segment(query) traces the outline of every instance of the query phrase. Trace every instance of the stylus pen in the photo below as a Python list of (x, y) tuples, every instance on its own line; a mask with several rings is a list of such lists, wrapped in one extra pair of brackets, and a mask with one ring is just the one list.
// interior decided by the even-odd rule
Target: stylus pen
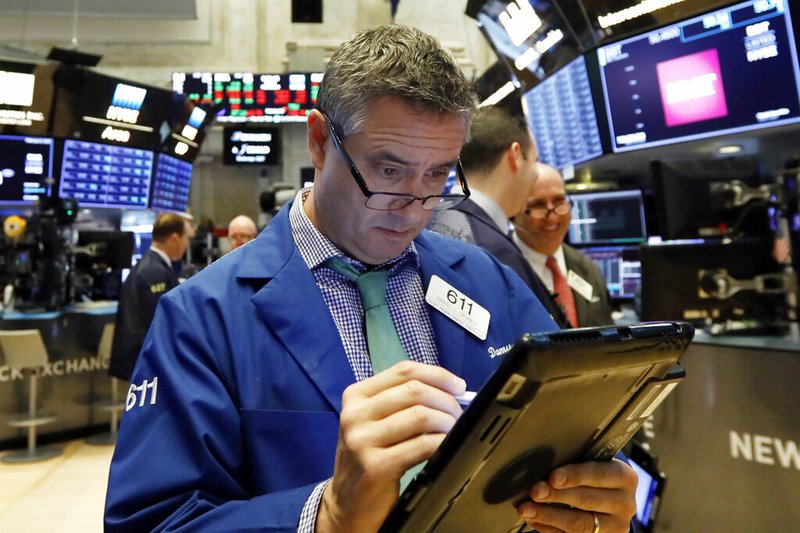
[(477, 392), (471, 391), (467, 391), (460, 395), (455, 396), (455, 398), (459, 403), (462, 407), (466, 407), (470, 404), (477, 394)]

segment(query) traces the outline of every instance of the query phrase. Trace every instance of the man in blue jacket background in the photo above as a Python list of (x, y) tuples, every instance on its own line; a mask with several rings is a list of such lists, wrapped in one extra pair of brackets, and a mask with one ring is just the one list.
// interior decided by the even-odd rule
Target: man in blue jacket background
[[(459, 168), (458, 155), (468, 135), (474, 97), (455, 59), (434, 38), (409, 27), (391, 25), (358, 32), (331, 56), (318, 96), (317, 108), (308, 116), (308, 147), (316, 173), (313, 187), (302, 190), (251, 244), (231, 252), (162, 298), (134, 373), (110, 474), (105, 519), (107, 530), (154, 530), (377, 531), (396, 500), (402, 475), (433, 454), (462, 411), (455, 396), (481, 387), (498, 365), (503, 350), (526, 332), (557, 329), (555, 324), (520, 278), (483, 250), (423, 230), (433, 210), (452, 206), (469, 194), (462, 172), (461, 192), (441, 195), (449, 172)], [(561, 466), (531, 490), (531, 499), (517, 508), (530, 525), (571, 531), (626, 531), (634, 509), (635, 474), (623, 462)], [(406, 360), (378, 373), (372, 370), (383, 348), (368, 349), (363, 305), (353, 274), (381, 272), (386, 279), (385, 300)], [(474, 305), (463, 309), (447, 307), (451, 293)], [(469, 314), (480, 307), (485, 310), (480, 321)]]

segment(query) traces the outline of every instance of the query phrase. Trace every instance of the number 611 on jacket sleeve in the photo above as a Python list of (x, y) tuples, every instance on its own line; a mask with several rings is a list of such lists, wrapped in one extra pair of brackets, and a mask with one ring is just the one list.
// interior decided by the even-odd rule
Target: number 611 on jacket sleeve
[(125, 411), (129, 411), (138, 405), (138, 407), (143, 407), (148, 401), (149, 396), (149, 405), (155, 405), (157, 399), (158, 377), (155, 377), (150, 381), (146, 379), (139, 385), (131, 384), (127, 393)]

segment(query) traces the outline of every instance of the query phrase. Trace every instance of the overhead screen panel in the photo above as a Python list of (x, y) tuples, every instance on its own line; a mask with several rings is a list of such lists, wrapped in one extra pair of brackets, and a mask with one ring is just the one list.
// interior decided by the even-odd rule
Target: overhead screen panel
[(81, 207), (99, 207), (144, 209), (148, 207), (149, 201), (150, 183), (153, 167), (153, 151), (74, 140), (65, 140), (59, 191), (60, 198), (75, 198)]
[(793, 123), (800, 121), (800, 94), (797, 49), (787, 5), (780, 1), (754, 0), (736, 5), (599, 48), (598, 55), (611, 134), (612, 150), (618, 152)]
[(305, 122), (308, 114), (316, 103), (317, 94), (323, 73), (299, 73), (277, 74), (249, 73), (198, 73), (173, 73), (173, 91), (186, 95), (193, 103), (215, 108), (215, 118), (221, 122)]
[(51, 187), (49, 181), (52, 176), (53, 154), (53, 138), (0, 135), (0, 204), (18, 204), (23, 205), (32, 204), (49, 196)]
[(223, 163), (227, 165), (276, 165), (280, 163), (280, 155), (281, 139), (278, 127), (249, 127), (228, 126), (224, 129), (223, 148)]
[(173, 108), (173, 95), (169, 91), (103, 75), (92, 71), (70, 67), (60, 70), (56, 79), (60, 97), (65, 103), (55, 114), (53, 132), (57, 137), (78, 138), (87, 141), (104, 143), (155, 150), (159, 149), (169, 132), (168, 120)]
[(580, 56), (527, 92), (524, 97), (526, 103), (528, 120), (535, 137), (541, 161), (557, 168), (563, 168), (567, 165), (580, 163), (603, 155), (603, 146), (585, 60)]
[(476, 19), (480, 28), (497, 54), (505, 63), (524, 89), (532, 87), (576, 57), (580, 48), (572, 30), (566, 21), (558, 5), (553, 0), (488, 0), (478, 7), (468, 6), (468, 14)]
[[(653, 29), (678, 20), (682, 20), (729, 4), (730, 0), (580, 0), (579, 2), (591, 28), (594, 44), (601, 44)], [(558, 0), (565, 11), (570, 0)]]
[(53, 94), (53, 75), (57, 68), (56, 64), (34, 64), (0, 61), (0, 133), (28, 135), (46, 135), (48, 131)]

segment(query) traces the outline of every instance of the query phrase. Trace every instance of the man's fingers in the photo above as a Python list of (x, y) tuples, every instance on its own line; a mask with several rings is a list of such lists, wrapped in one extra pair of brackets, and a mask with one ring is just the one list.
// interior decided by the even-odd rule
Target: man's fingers
[(466, 384), (463, 379), (456, 376), (444, 368), (411, 361), (403, 361), (372, 377), (355, 384), (348, 388), (351, 393), (370, 397), (390, 388), (412, 380), (416, 380), (445, 391), (452, 395), (464, 394), (466, 388)]
[(549, 484), (558, 490), (583, 486), (613, 489), (630, 489), (636, 487), (637, 477), (631, 466), (617, 459), (612, 459), (611, 461), (605, 462), (590, 461), (585, 463), (566, 465), (555, 469), (548, 477)]

